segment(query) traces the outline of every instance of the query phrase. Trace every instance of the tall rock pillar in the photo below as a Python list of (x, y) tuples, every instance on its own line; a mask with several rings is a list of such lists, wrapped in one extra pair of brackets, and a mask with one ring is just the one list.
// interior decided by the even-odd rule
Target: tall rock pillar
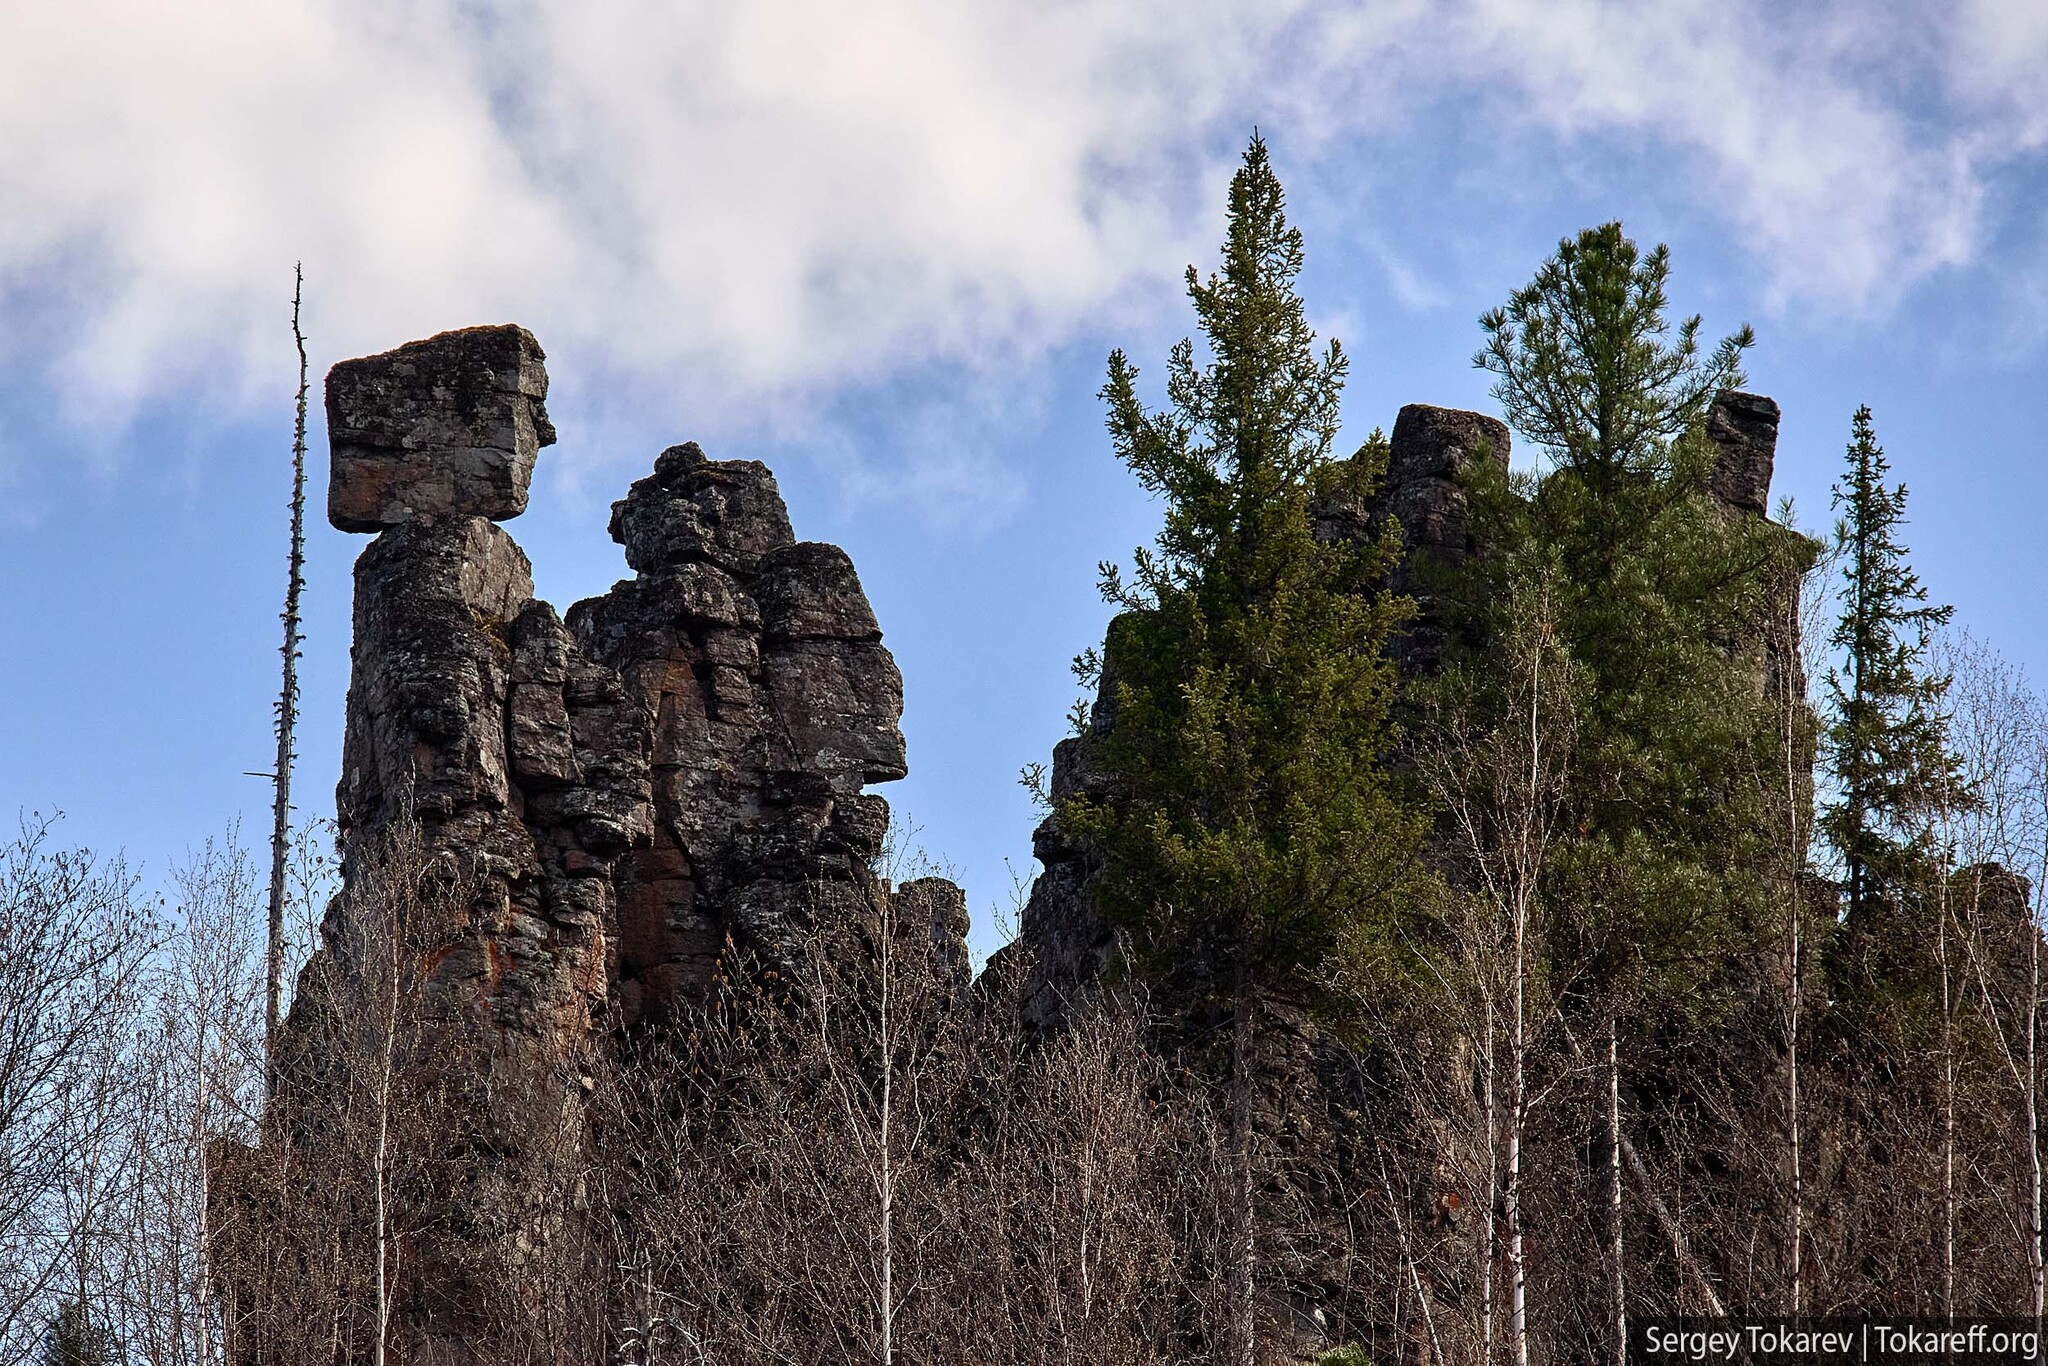
[(528, 559), (496, 522), (521, 513), (539, 448), (551, 442), (542, 351), (526, 330), (506, 325), (457, 331), (333, 367), (325, 393), (333, 458), (329, 518), (339, 529), (377, 534), (356, 564), (352, 672), (338, 805), (343, 881), (279, 1042), (279, 1086), (266, 1120), (269, 1155), (292, 1172), (294, 1227), (272, 1228), (270, 1265), (243, 1269), (243, 1360), (370, 1360), (379, 1338), (391, 1363), (567, 1362), (585, 1357), (596, 1300), (582, 1276), (586, 1095), (598, 1082), (609, 1018), (614, 864), (649, 833), (649, 715), (614, 671), (584, 657), (550, 606), (534, 600)]

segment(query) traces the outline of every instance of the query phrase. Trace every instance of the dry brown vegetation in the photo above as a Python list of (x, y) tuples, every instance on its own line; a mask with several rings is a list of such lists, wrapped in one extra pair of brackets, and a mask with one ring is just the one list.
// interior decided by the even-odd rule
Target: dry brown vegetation
[[(1754, 957), (1721, 965), (1727, 1011), (1585, 1038), (1557, 1005), (1577, 988), (1518, 951), (1546, 911), (1535, 892), (1555, 790), (1572, 780), (1571, 741), (1538, 634), (1524, 643), (1521, 728), (1452, 736), (1424, 769), (1450, 816), (1434, 938), (1408, 975), (1350, 982), (1367, 1026), (1342, 1038), (1311, 1026), (1258, 1062), (1271, 1083), (1255, 1108), (1259, 1333), (1274, 1361), (1355, 1345), (1366, 1361), (1612, 1361), (1622, 1326), (1649, 1313), (2039, 1312), (2042, 1294), (2039, 871), (2048, 824), (2048, 731), (2019, 678), (1980, 646), (1956, 642), (1954, 738), (1978, 802), (1938, 813), (1928, 833), (1947, 871), (1903, 900), (1870, 997), (1848, 998), (1825, 889), (1808, 867), (1800, 769), (1757, 776), (1785, 793), (1778, 922)], [(734, 1366), (779, 1362), (1158, 1364), (1214, 1361), (1230, 1329), (1231, 1141), (1205, 1045), (1133, 983), (1107, 985), (1058, 1032), (1019, 1026), (1019, 961), (967, 984), (918, 919), (888, 909), (863, 925), (825, 924), (780, 967), (735, 952), (707, 1000), (625, 1040), (575, 1123), (553, 1136), (545, 1253), (519, 1268), (472, 1268), (474, 1281), (545, 1306), (546, 1341), (494, 1344), (494, 1359)], [(407, 1046), (434, 1007), (417, 926), (460, 912), (460, 882), (396, 840), (326, 933), (361, 937), (348, 961), (384, 970), (300, 978), (294, 1010), (322, 1047), (278, 1065), (282, 1094), (264, 1097), (264, 906), (249, 859), (230, 842), (202, 851), (161, 905), (144, 900), (118, 864), (57, 850), (47, 828), (29, 826), (0, 854), (0, 1361), (81, 1360), (165, 1363), (430, 1361), (431, 1350), (392, 1331), (395, 1304), (437, 1292), (417, 1260), (452, 1231), (422, 1226), (423, 1193), (477, 1178), (484, 1135), (449, 1121), (468, 1101), (451, 1069)], [(299, 859), (300, 944), (330, 889), (316, 861)], [(282, 1170), (261, 1153), (318, 1151), (320, 1170)], [(296, 1147), (256, 1142), (277, 1125), (294, 1126)], [(1279, 1007), (1261, 1036), (1293, 1038)]]

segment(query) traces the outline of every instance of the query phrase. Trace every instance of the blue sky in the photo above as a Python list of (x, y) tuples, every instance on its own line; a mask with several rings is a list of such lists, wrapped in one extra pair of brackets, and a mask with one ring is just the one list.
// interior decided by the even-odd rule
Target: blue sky
[[(774, 466), (801, 536), (850, 549), (907, 679), (911, 778), (884, 791), (967, 886), (984, 951), (1036, 819), (1015, 775), (1050, 750), (1076, 691), (1065, 662), (1101, 631), (1093, 565), (1150, 537), (1158, 513), (1109, 455), (1095, 398), (1108, 348), (1121, 344), (1151, 376), (1189, 322), (1179, 276), (1221, 239), (1222, 185), (1251, 127), (1265, 132), (1309, 246), (1304, 288), (1315, 321), (1353, 352), (1345, 440), (1354, 443), (1409, 401), (1489, 408), (1474, 319), (1528, 277), (1561, 235), (1609, 217), (1674, 251), (1674, 302), (1716, 335), (1753, 323), (1752, 385), (1784, 405), (1777, 488), (1820, 525), (1855, 405), (1866, 401), (1911, 500), (1910, 544), (1934, 595), (2036, 677), (2048, 670), (2038, 572), (2048, 521), (2040, 379), (2048, 363), (2047, 9), (2014, 3), (1932, 7), (1504, 0), (1339, 5), (1075, 0), (1027, 6), (796, 0), (739, 7), (652, 0), (406, 4), (207, 0), (181, 6), (0, 4), (0, 591), (0, 807), (63, 812), (66, 840), (128, 851), (150, 878), (237, 819), (260, 836), (276, 674), (292, 376), (287, 312), (293, 260), (305, 259), (314, 368), (469, 322), (523, 321), (548, 347), (560, 444), (544, 452), (530, 513), (509, 524), (557, 606), (602, 590), (626, 570), (604, 530), (609, 502), (675, 440)], [(349, 565), (366, 540), (312, 526), (300, 806), (330, 809), (347, 667)]]

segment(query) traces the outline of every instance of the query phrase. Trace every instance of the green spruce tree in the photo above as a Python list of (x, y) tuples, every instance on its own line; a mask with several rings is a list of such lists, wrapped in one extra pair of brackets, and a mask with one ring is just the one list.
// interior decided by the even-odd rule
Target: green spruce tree
[[(1261, 1013), (1273, 999), (1336, 1010), (1330, 983), (1344, 947), (1384, 932), (1411, 877), (1419, 830), (1382, 764), (1396, 736), (1389, 714), (1397, 683), (1386, 644), (1412, 608), (1384, 586), (1396, 541), (1319, 540), (1312, 513), (1319, 500), (1378, 477), (1385, 446), (1370, 444), (1359, 461), (1331, 459), (1347, 358), (1334, 340), (1318, 351), (1295, 286), (1304, 255), (1263, 142), (1254, 136), (1231, 183), (1221, 272), (1204, 280), (1190, 266), (1186, 284), (1209, 355), (1203, 364), (1188, 340), (1168, 357), (1165, 409), (1149, 410), (1137, 395), (1137, 372), (1121, 350), (1112, 354), (1103, 394), (1114, 451), (1166, 506), (1156, 546), (1139, 549), (1131, 577), (1103, 565), (1104, 597), (1124, 608), (1104, 647), (1113, 718), (1099, 748), (1114, 800), (1069, 799), (1057, 809), (1062, 826), (1103, 859), (1102, 907), (1127, 932), (1138, 971), (1155, 970), (1179, 1009), (1218, 1021), (1213, 1037), (1227, 1039), (1231, 1154), (1237, 1181), (1229, 1220), (1227, 1362), (1249, 1366), (1256, 1349), (1251, 1100)], [(1102, 666), (1092, 655), (1080, 666), (1085, 679)]]
[(1828, 676), (1830, 718), (1825, 733), (1826, 763), (1838, 794), (1823, 815), (1822, 828), (1845, 865), (1847, 921), (1860, 932), (1877, 909), (1912, 879), (1928, 852), (1918, 832), (1928, 811), (1963, 799), (1957, 760), (1948, 750), (1943, 706), (1950, 681), (1927, 668), (1931, 633), (1953, 615), (1949, 606), (1931, 606), (1897, 533), (1905, 523), (1906, 487), (1885, 484), (1889, 468), (1866, 405), (1855, 413), (1844, 475), (1832, 491), (1839, 518), (1835, 540), (1844, 565), (1843, 610), (1830, 640), (1841, 660)]

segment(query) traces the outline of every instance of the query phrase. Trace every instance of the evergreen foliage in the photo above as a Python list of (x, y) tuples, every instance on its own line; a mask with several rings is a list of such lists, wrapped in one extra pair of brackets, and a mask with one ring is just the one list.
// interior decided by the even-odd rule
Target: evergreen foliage
[(1930, 634), (1953, 615), (1949, 606), (1931, 606), (1897, 532), (1905, 524), (1906, 487), (1884, 482), (1890, 467), (1874, 435), (1871, 410), (1865, 405), (1854, 415), (1844, 474), (1832, 492), (1841, 515), (1834, 536), (1844, 564), (1843, 610), (1830, 640), (1843, 662), (1828, 674), (1830, 720), (1825, 732), (1827, 768), (1838, 794), (1822, 816), (1822, 828), (1845, 863), (1848, 920), (1860, 929), (1879, 903), (1910, 882), (1928, 855), (1923, 832), (1930, 812), (1963, 799), (1958, 762), (1948, 749), (1943, 707), (1950, 680), (1928, 669)]
[[(1698, 989), (1736, 949), (1761, 937), (1766, 789), (1758, 778), (1780, 766), (1777, 709), (1755, 682), (1764, 662), (1756, 628), (1814, 559), (1814, 543), (1761, 519), (1731, 515), (1707, 491), (1717, 452), (1702, 422), (1716, 392), (1745, 382), (1739, 358), (1753, 337), (1746, 326), (1700, 357), (1697, 316), (1673, 326), (1666, 317), (1669, 252), (1662, 244), (1645, 257), (1614, 222), (1566, 238), (1529, 284), (1480, 320), (1488, 341), (1474, 363), (1499, 376), (1493, 391), (1514, 426), (1554, 458), (1547, 477), (1518, 476), (1474, 489), (1485, 541), (1499, 550), (1470, 564), (1454, 594), (1472, 614), (1467, 635), (1482, 642), (1506, 638), (1514, 615), (1540, 589), (1579, 680), (1573, 778), (1548, 882), (1554, 958), (1603, 993), (1629, 996), (1646, 989), (1696, 1009)], [(1483, 649), (1445, 680), (1465, 708), (1500, 708), (1497, 652)]]
[(1211, 954), (1262, 985), (1286, 984), (1312, 996), (1340, 945), (1390, 919), (1396, 891), (1413, 877), (1418, 828), (1382, 763), (1396, 737), (1389, 713), (1397, 684), (1386, 643), (1413, 608), (1384, 585), (1398, 543), (1390, 534), (1371, 544), (1317, 539), (1312, 512), (1319, 499), (1363, 489), (1384, 467), (1384, 442), (1343, 463), (1330, 458), (1348, 359), (1334, 340), (1319, 352), (1294, 286), (1304, 255), (1263, 142), (1254, 137), (1232, 182), (1221, 273), (1202, 280), (1190, 266), (1186, 283), (1211, 359), (1200, 366), (1191, 340), (1175, 345), (1168, 361), (1166, 408), (1150, 411), (1136, 395), (1137, 372), (1120, 349), (1111, 355), (1104, 395), (1114, 451), (1167, 507), (1155, 547), (1138, 549), (1129, 581), (1111, 564), (1101, 566), (1104, 597), (1124, 608), (1099, 659), (1091, 653), (1076, 664), (1085, 681), (1102, 674), (1113, 718), (1099, 756), (1114, 780), (1115, 800), (1068, 799), (1057, 812), (1064, 828), (1102, 854), (1104, 909), (1130, 931), (1139, 962), (1178, 963)]
[(1481, 316), (1486, 340), (1474, 363), (1500, 377), (1493, 391), (1511, 425), (1550, 451), (1560, 464), (1602, 484), (1620, 472), (1660, 472), (1675, 440), (1702, 420), (1717, 391), (1744, 383), (1739, 357), (1755, 338), (1746, 325), (1720, 343), (1704, 363), (1699, 356), (1699, 315), (1679, 322), (1675, 342), (1665, 343), (1669, 251), (1662, 243), (1644, 258), (1616, 221), (1593, 227), (1560, 242), (1557, 253), (1503, 306)]

